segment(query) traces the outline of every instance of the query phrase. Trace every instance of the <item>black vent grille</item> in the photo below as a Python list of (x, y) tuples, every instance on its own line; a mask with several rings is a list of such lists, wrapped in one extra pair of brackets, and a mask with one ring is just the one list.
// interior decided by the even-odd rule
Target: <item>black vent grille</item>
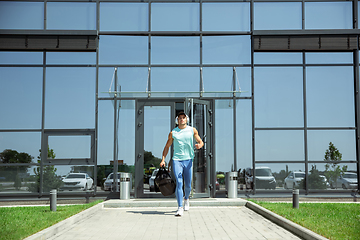
[(13, 51), (23, 50), (34, 51), (44, 51), (42, 50), (51, 51), (96, 51), (97, 44), (96, 40), (97, 36), (91, 35), (31, 35), (0, 35), (0, 50)]
[(338, 35), (334, 36), (330, 35), (306, 35), (300, 36), (294, 35), (284, 36), (258, 35), (254, 37), (253, 46), (255, 51), (298, 51), (309, 50), (324, 51), (351, 50), (355, 50), (359, 47), (357, 45), (358, 41), (358, 35)]

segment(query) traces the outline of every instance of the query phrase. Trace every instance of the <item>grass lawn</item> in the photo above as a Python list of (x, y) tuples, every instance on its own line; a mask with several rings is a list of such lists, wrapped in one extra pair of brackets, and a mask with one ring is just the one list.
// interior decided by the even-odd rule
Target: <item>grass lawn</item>
[(360, 239), (360, 204), (350, 203), (299, 203), (299, 209), (292, 208), (292, 203), (282, 203), (284, 202), (277, 203), (263, 202), (252, 200), (255, 203), (279, 215), (300, 225), (329, 239), (336, 240), (344, 240), (342, 239), (351, 240)]
[(0, 239), (13, 240), (23, 239), (29, 236), (53, 225), (71, 216), (76, 214), (103, 201), (101, 200), (87, 204), (77, 205), (57, 206), (57, 211), (55, 212), (50, 211), (50, 206), (26, 207), (0, 207)]

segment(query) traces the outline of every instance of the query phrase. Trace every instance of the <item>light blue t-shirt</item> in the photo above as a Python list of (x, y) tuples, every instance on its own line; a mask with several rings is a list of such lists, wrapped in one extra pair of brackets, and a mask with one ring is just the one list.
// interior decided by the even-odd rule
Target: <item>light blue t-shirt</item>
[(194, 132), (193, 127), (187, 126), (185, 127), (187, 128), (181, 129), (177, 127), (176, 128), (172, 130), (172, 135), (174, 147), (174, 151), (173, 160), (186, 160), (193, 159), (194, 157), (194, 150), (193, 146)]

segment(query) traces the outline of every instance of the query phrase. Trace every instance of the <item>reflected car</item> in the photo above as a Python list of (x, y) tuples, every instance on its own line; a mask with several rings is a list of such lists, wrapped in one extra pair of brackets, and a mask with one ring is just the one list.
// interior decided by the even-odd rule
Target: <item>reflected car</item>
[(357, 173), (347, 172), (345, 172), (345, 173), (339, 176), (336, 182), (331, 182), (331, 188), (335, 188), (352, 189), (357, 189), (358, 185)]
[[(272, 174), (271, 168), (267, 167), (256, 167), (255, 170), (255, 178), (256, 188), (259, 189), (275, 189), (276, 187), (276, 182), (275, 178)], [(254, 188), (253, 177), (253, 170), (252, 168), (249, 168), (245, 169), (245, 180), (246, 188), (248, 189), (252, 189)]]
[(155, 169), (152, 173), (151, 177), (149, 179), (149, 184), (150, 192), (158, 192), (160, 191), (158, 187), (155, 183), (155, 179), (159, 169)]
[(84, 190), (84, 191), (93, 189), (94, 185), (93, 184), (93, 179), (86, 173), (70, 173), (62, 180), (64, 184), (61, 190)]
[(320, 175), (320, 176), (322, 179), (324, 183), (325, 183), (327, 188), (330, 188), (330, 185), (327, 179), (324, 175)]
[[(114, 177), (113, 173), (110, 173), (105, 180), (103, 185), (103, 189), (106, 191), (114, 190), (113, 185), (113, 175)], [(118, 171), (117, 176), (117, 177), (116, 181), (119, 186), (120, 182), (120, 174)]]
[(300, 171), (291, 171), (288, 176), (284, 179), (284, 189), (290, 189), (299, 188), (299, 185), (301, 181), (305, 178), (305, 173)]

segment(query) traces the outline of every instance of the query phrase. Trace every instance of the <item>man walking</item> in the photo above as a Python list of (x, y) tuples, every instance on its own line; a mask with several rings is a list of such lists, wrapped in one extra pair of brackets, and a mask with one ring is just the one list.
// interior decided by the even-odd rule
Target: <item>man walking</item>
[[(178, 209), (175, 216), (182, 216), (184, 210), (187, 211), (189, 210), (189, 196), (191, 191), (192, 171), (192, 163), (194, 156), (193, 139), (195, 138), (196, 142), (195, 147), (198, 149), (202, 148), (204, 144), (199, 135), (196, 129), (187, 125), (189, 120), (188, 116), (184, 112), (180, 112), (177, 116), (176, 121), (179, 126), (172, 130), (168, 136), (168, 139), (164, 148), (162, 156), (162, 160), (159, 167), (165, 166), (165, 159), (168, 153), (170, 146), (174, 143), (174, 153), (172, 161), (172, 167), (176, 180), (176, 188), (175, 192), (177, 200), (178, 205)], [(185, 188), (184, 205), (183, 203), (183, 176), (184, 178)]]

